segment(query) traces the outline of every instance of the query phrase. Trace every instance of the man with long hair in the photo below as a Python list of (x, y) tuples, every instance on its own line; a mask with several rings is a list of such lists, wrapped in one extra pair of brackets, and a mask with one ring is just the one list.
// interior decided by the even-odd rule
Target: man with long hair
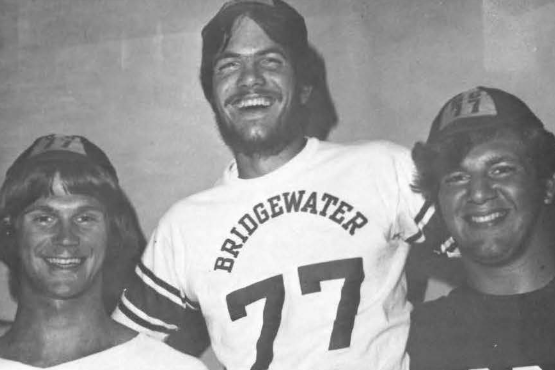
[(10, 269), (10, 290), (18, 304), (15, 320), (8, 331), (0, 339), (0, 368), (17, 369), (54, 368), (59, 369), (205, 369), (201, 363), (114, 321), (109, 315), (114, 306), (114, 297), (120, 294), (129, 272), (142, 249), (143, 238), (132, 206), (121, 188), (114, 168), (103, 151), (83, 136), (48, 135), (39, 138), (19, 156), (7, 172), (5, 181), (0, 191), (0, 256)]
[(341, 145), (306, 137), (307, 110), (314, 84), (314, 60), (310, 50), (304, 17), (282, 0), (234, 0), (226, 3), (202, 30), (203, 45), (200, 77), (205, 96), (212, 109), (222, 138), (235, 157), (216, 186), (179, 202), (162, 218), (137, 269), (133, 283), (126, 291), (114, 317), (131, 327), (163, 338), (179, 329), (195, 336), (195, 331), (180, 322), (184, 312), (201, 312), (206, 319), (212, 346), (217, 357), (228, 370), (259, 369), (392, 369), (406, 369), (408, 365), (404, 351), (409, 325), (410, 305), (407, 301), (404, 268), (410, 244), (428, 239), (423, 233), (434, 212), (410, 187), (413, 165), (407, 150), (387, 141)]

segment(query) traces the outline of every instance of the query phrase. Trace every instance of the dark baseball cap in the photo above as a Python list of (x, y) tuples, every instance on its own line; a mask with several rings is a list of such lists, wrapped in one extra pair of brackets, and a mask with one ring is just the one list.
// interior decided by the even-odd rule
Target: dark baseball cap
[(19, 168), (28, 164), (34, 163), (59, 161), (88, 163), (100, 167), (109, 173), (117, 181), (118, 177), (115, 169), (104, 152), (97, 146), (83, 136), (73, 135), (67, 135), (51, 134), (38, 138), (21, 154), (7, 171), (8, 177)]
[(443, 106), (433, 122), (428, 138), (427, 143), (432, 143), (440, 141), (444, 138), (458, 133), (492, 128), (517, 127), (544, 128), (543, 124), (539, 119), (521, 99), (500, 89), (488, 87), (479, 86), (458, 94), (452, 98)]

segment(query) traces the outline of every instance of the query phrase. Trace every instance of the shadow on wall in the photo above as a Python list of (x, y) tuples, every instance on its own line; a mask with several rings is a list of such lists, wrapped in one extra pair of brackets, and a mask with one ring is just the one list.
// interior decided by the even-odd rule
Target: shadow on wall
[(308, 122), (305, 131), (306, 136), (316, 137), (324, 141), (328, 137), (332, 129), (337, 126), (338, 118), (334, 103), (330, 94), (328, 86), (325, 62), (321, 54), (312, 46), (310, 46), (309, 57), (311, 68), (311, 79), (313, 82), (313, 89), (309, 100), (307, 103), (308, 115), (309, 113)]

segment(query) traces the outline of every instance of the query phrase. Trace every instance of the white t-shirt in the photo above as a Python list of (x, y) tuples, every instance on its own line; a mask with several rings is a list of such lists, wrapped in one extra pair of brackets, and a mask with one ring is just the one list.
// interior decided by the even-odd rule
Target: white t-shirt
[[(207, 370), (205, 366), (197, 359), (177, 351), (165, 344), (149, 337), (143, 334), (139, 334), (134, 338), (126, 342), (103, 351), (72, 361), (58, 365), (46, 368), (49, 370)], [(0, 358), (0, 369), (5, 370), (29, 370), (44, 369), (17, 362)]]
[(161, 220), (148, 245), (137, 271), (136, 283), (128, 288), (114, 317), (126, 325), (162, 338), (178, 327), (180, 314), (187, 309), (201, 309), (206, 320), (213, 348), (219, 360), (229, 370), (260, 369), (314, 370), (407, 369), (408, 365), (405, 349), (411, 306), (406, 300), (405, 263), (409, 248), (407, 241), (423, 241), (422, 228), (434, 212), (419, 196), (410, 190), (414, 169), (408, 150), (389, 142), (375, 142), (352, 145), (340, 145), (309, 139), (304, 149), (285, 165), (264, 176), (252, 179), (239, 179), (233, 163), (226, 171), (221, 181), (213, 188), (176, 203)]

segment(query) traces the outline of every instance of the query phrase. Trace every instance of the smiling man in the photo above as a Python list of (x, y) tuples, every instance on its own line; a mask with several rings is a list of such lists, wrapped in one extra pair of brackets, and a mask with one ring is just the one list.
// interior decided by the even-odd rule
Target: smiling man
[(414, 310), (408, 347), (412, 370), (487, 369), (553, 369), (555, 365), (555, 252), (553, 228), (553, 204), (555, 193), (555, 137), (545, 129), (542, 123), (520, 99), (501, 90), (483, 87), (478, 87), (455, 96), (447, 102), (433, 123), (427, 142), (415, 145), (412, 153), (418, 169), (416, 186), (427, 198), (436, 203), (459, 248), (467, 275), (467, 283), (451, 292), (447, 297), (424, 304)]
[(302, 106), (306, 103), (312, 87), (296, 83), (294, 65), (289, 51), (272, 40), (258, 24), (247, 16), (237, 18), (233, 26), (231, 36), (223, 52), (215, 57), (213, 69), (213, 96), (211, 101), (222, 137), (237, 155), (247, 160), (255, 154), (259, 157), (269, 157), (284, 152), (297, 152), (304, 142), (302, 117)]
[(199, 361), (176, 351), (164, 344), (131, 330), (111, 319), (109, 313), (113, 306), (113, 291), (120, 295), (125, 279), (125, 274), (134, 263), (141, 249), (142, 236), (132, 207), (119, 185), (115, 170), (102, 150), (83, 137), (77, 136), (50, 135), (38, 138), (27, 150), (23, 152), (9, 169), (0, 192), (0, 255), (10, 270), (11, 292), (17, 300), (18, 306), (13, 326), (0, 338), (0, 368), (18, 370), (45, 368), (86, 370), (91, 369), (137, 370), (144, 369), (206, 369)]
[(312, 91), (314, 61), (310, 52), (304, 18), (292, 7), (280, 0), (236, 1), (227, 2), (203, 30), (201, 81), (204, 93), (213, 110), (221, 135), (235, 157), (215, 187), (177, 202), (162, 218), (147, 247), (132, 284), (126, 291), (114, 317), (130, 327), (163, 338), (179, 330), (195, 338), (194, 329), (181, 322), (185, 312), (201, 312), (206, 320), (214, 352), (227, 370), (262, 369), (358, 370), (363, 369), (399, 370), (408, 368), (405, 350), (411, 305), (407, 302), (404, 269), (410, 242), (431, 241), (422, 231), (432, 218), (433, 210), (410, 187), (414, 168), (407, 150), (389, 142), (365, 142), (349, 145), (339, 145), (305, 137), (307, 107)]
[[(85, 195), (71, 195), (66, 192), (59, 173), (52, 180), (52, 196), (39, 199), (25, 209), (19, 221), (20, 234), (18, 240), (20, 251), (21, 270), (24, 271), (23, 280), (32, 284), (23, 284), (22, 288), (26, 289), (31, 286), (53, 296), (72, 297), (89, 288), (97, 276), (105, 256), (108, 232), (104, 208), (96, 198)], [(71, 227), (74, 222), (79, 227)]]

